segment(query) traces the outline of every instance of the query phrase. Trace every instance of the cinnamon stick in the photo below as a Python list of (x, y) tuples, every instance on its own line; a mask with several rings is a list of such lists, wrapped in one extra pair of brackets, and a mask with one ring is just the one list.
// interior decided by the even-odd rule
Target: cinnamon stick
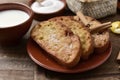
[(77, 15), (81, 20), (85, 26), (88, 25), (89, 22), (88, 21), (84, 15), (81, 11), (79, 11), (76, 13)]
[(111, 27), (111, 22), (105, 22), (107, 23), (103, 23), (99, 25), (98, 25), (90, 30), (92, 31), (90, 32), (95, 32), (103, 30), (108, 28)]
[[(111, 22), (105, 22), (107, 23), (103, 23), (99, 25), (95, 25), (97, 26), (95, 27), (90, 30), (91, 32), (95, 32), (102, 31), (110, 27), (111, 27)], [(86, 27), (88, 25), (90, 21), (89, 22), (81, 11), (79, 11), (76, 13), (77, 15), (83, 23)]]
[(81, 19), (77, 16), (74, 16), (73, 18), (78, 21)]

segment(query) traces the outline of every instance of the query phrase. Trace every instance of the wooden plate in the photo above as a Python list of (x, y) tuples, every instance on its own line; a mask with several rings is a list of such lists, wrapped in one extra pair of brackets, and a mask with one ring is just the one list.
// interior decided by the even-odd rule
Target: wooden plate
[(84, 61), (80, 61), (78, 64), (78, 65), (71, 69), (68, 69), (60, 65), (56, 62), (50, 57), (49, 58), (49, 54), (48, 56), (47, 53), (42, 49), (31, 39), (29, 39), (27, 45), (27, 49), (28, 53), (32, 60), (40, 66), (52, 71), (64, 73), (78, 73), (86, 71), (93, 69), (97, 67), (106, 61), (109, 57), (111, 53), (112, 48), (111, 45), (112, 44), (110, 44), (108, 49), (103, 53), (97, 54), (99, 53), (93, 53), (93, 55), (91, 55), (89, 59)]

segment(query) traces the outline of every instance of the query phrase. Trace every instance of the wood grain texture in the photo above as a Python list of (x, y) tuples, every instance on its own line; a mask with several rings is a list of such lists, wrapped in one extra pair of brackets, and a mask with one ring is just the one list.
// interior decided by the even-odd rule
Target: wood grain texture
[(34, 75), (32, 70), (22, 70), (24, 71), (20, 70), (0, 70), (0, 80), (34, 80), (33, 74)]

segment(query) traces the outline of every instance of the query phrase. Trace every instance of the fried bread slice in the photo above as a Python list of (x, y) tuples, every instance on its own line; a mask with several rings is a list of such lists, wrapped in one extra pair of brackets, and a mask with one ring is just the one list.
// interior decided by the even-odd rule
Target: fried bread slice
[(83, 51), (81, 55), (81, 58), (84, 59), (88, 59), (88, 58), (93, 51), (94, 50), (93, 39), (90, 33), (86, 27), (83, 27), (85, 26), (81, 24), (83, 23), (79, 23), (79, 22), (74, 20), (73, 16), (60, 16), (62, 17), (57, 17), (50, 19), (50, 20), (58, 22), (65, 25), (66, 26), (75, 34), (79, 36), (82, 46), (82, 51)]
[[(103, 30), (105, 31), (93, 33), (91, 34), (94, 40), (94, 47), (95, 47), (94, 51), (97, 53), (102, 53), (108, 48), (110, 41), (109, 37), (110, 39), (109, 32), (107, 30)], [(87, 17), (87, 20), (90, 21), (89, 28), (90, 30), (96, 27), (96, 25), (100, 25), (101, 23), (95, 19), (91, 18), (92, 17)]]
[(66, 67), (71, 67), (75, 66), (79, 62), (81, 54), (81, 43), (78, 36), (74, 34), (73, 33), (72, 31), (67, 29), (67, 27), (66, 27), (60, 23), (53, 21), (44, 21), (42, 22), (41, 22), (34, 27), (31, 31), (31, 35), (32, 39), (50, 55), (54, 59), (59, 63), (65, 66)]

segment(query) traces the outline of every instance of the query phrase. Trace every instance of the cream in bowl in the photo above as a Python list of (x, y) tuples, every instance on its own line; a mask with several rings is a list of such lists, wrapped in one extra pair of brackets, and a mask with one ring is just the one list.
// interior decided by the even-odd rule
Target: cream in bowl
[(31, 8), (24, 4), (20, 3), (1, 3), (0, 6), (0, 45), (12, 45), (17, 43), (22, 40), (23, 37), (28, 31), (31, 26), (33, 19), (34, 14)]
[(59, 0), (45, 0), (41, 2), (39, 2), (37, 1), (32, 4), (31, 7), (34, 12), (39, 13), (53, 13), (58, 11), (62, 9), (62, 7), (63, 9), (65, 4), (61, 1)]
[(2, 28), (14, 26), (18, 25), (28, 20), (30, 16), (25, 12), (20, 10), (3, 10), (5, 11), (0, 11), (0, 28)]
[(57, 16), (62, 15), (65, 9), (66, 5), (66, 4), (65, 0), (41, 0), (43, 1), (36, 0), (38, 1), (34, 0), (33, 0), (31, 5), (30, 6), (33, 11), (35, 14), (35, 19), (40, 20), (44, 20)]

